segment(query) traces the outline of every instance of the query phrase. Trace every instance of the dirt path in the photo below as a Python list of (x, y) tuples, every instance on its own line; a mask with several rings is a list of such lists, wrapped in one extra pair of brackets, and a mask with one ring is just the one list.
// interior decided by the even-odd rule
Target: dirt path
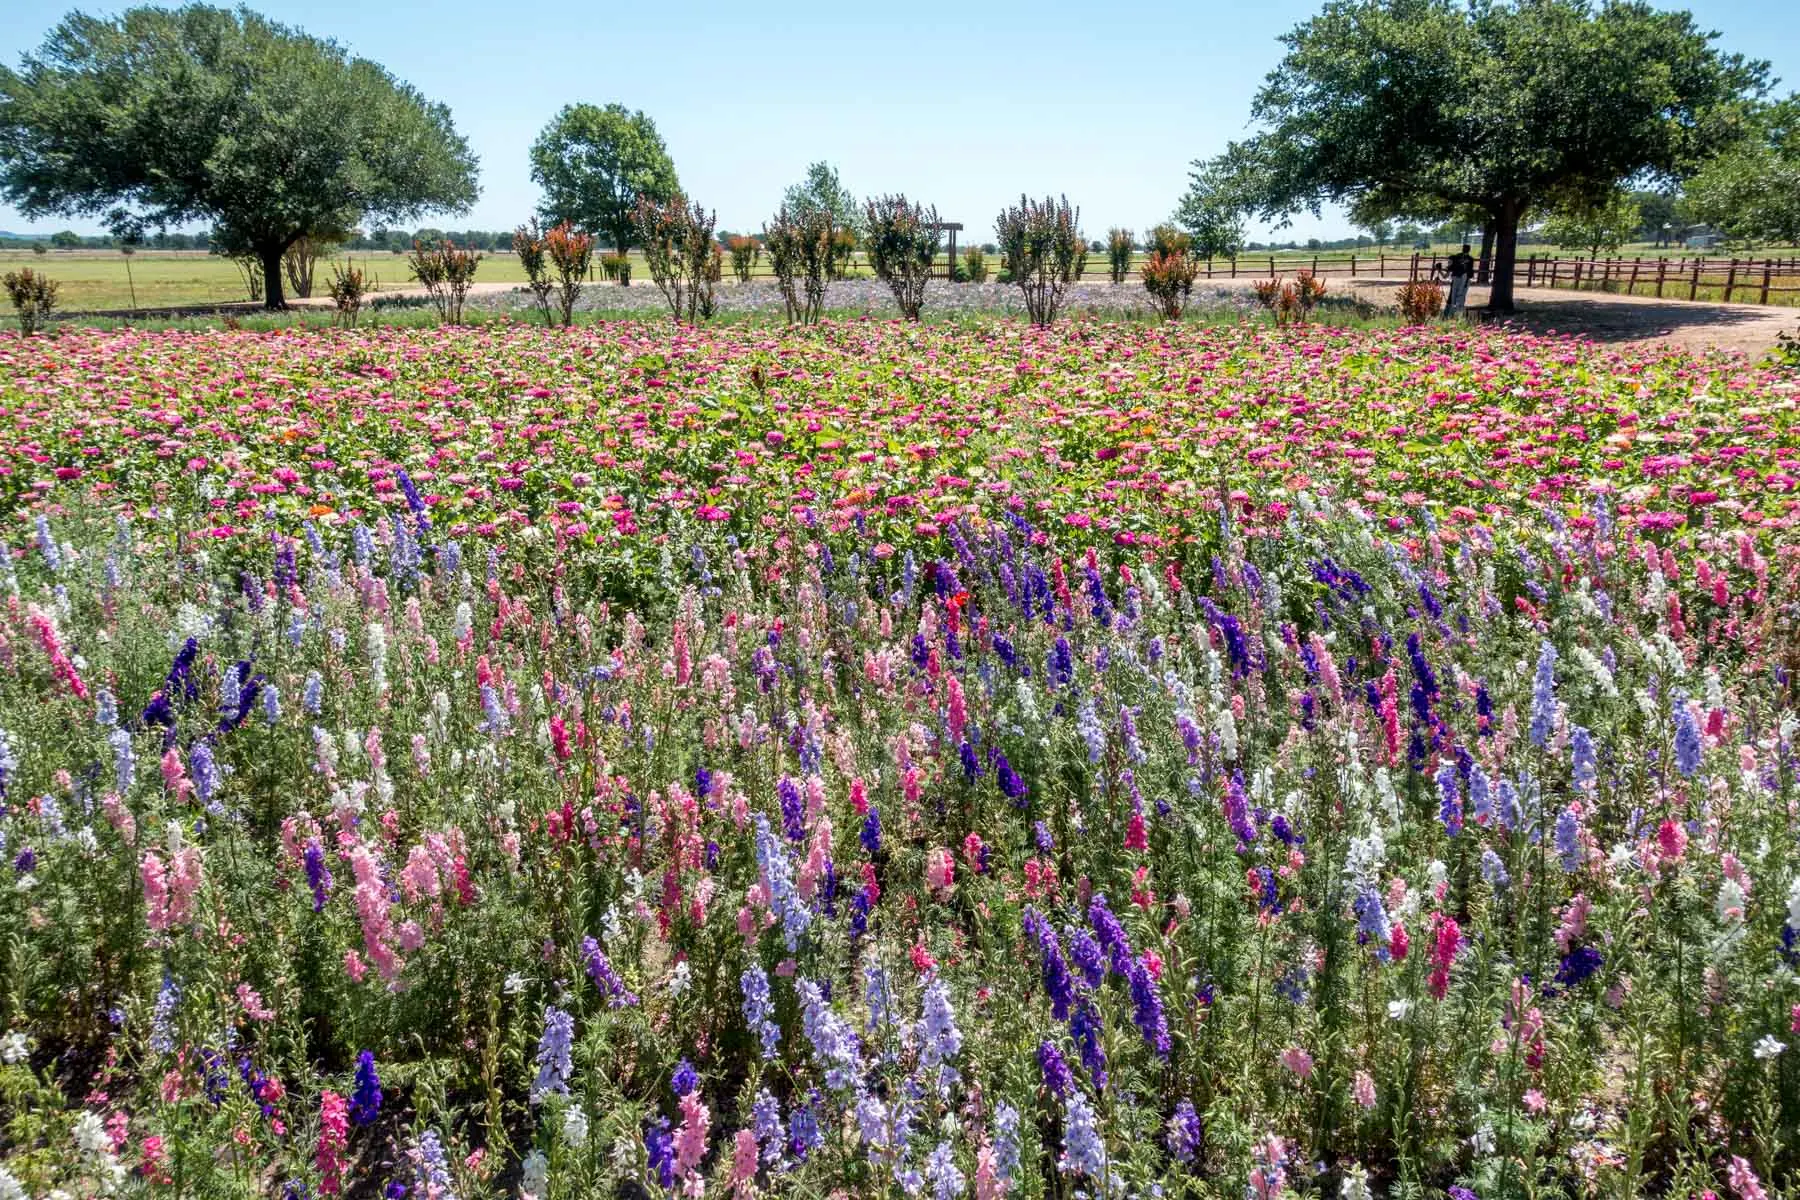
[[(1699, 353), (1713, 349), (1739, 351), (1756, 358), (1775, 346), (1778, 333), (1800, 329), (1800, 308), (1695, 302), (1629, 295), (1521, 288), (1514, 293), (1519, 309), (1511, 321), (1534, 332), (1582, 335), (1599, 342), (1643, 346), (1670, 345)], [(1384, 306), (1392, 305), (1400, 281), (1354, 281), (1354, 293)], [(1472, 311), (1488, 301), (1487, 287), (1472, 287), (1468, 305)], [(1328, 279), (1330, 286), (1337, 288), (1351, 282)]]

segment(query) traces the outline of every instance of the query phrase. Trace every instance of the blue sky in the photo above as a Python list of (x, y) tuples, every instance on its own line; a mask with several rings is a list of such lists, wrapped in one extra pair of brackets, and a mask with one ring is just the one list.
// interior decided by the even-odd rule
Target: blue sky
[[(1252, 93), (1281, 55), (1277, 37), (1318, 10), (1321, 0), (1185, 3), (1145, 0), (1117, 10), (1048, 0), (996, 3), (919, 0), (906, 4), (717, 4), (497, 7), (484, 0), (265, 0), (252, 6), (278, 20), (336, 40), (447, 104), (481, 161), (481, 197), (468, 215), (428, 219), (451, 228), (509, 229), (528, 216), (538, 194), (528, 175), (527, 147), (563, 103), (619, 101), (655, 119), (688, 192), (717, 211), (720, 229), (756, 229), (812, 160), (828, 159), (856, 195), (904, 191), (987, 240), (995, 212), (1021, 193), (1067, 192), (1091, 237), (1116, 224), (1141, 230), (1167, 216), (1186, 184), (1187, 165), (1245, 134)], [(1717, 0), (1691, 6), (1726, 48), (1769, 59), (1789, 90), (1800, 86), (1800, 27), (1787, 0)], [(0, 6), (0, 56), (10, 65), (38, 45), (65, 8), (25, 0)], [(1302, 213), (1282, 237), (1345, 236), (1348, 221), (1329, 211), (1320, 221)], [(62, 218), (32, 223), (0, 203), (0, 230), (99, 229)]]

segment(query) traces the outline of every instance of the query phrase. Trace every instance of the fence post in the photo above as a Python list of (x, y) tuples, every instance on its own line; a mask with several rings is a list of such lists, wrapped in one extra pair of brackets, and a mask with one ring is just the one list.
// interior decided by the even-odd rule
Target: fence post
[(1763, 268), (1761, 290), (1759, 304), (1768, 305), (1771, 277), (1771, 266), (1769, 261), (1765, 260)]
[(1667, 268), (1667, 258), (1659, 258), (1658, 265), (1655, 297), (1661, 299), (1663, 295)]
[(1557, 282), (1557, 277), (1560, 264), (1556, 258), (1550, 259), (1550, 273), (1548, 285), (1549, 289), (1555, 289)]
[(1276, 277), (1275, 265), (1275, 258), (1272, 254), (1269, 258), (1269, 268), (1270, 278), (1272, 279)]
[(1731, 303), (1738, 269), (1738, 259), (1732, 258), (1724, 293), (1724, 303)]
[(1637, 282), (1641, 260), (1634, 256), (1633, 266), (1627, 289), (1627, 294), (1635, 294), (1635, 287)]
[(1526, 287), (1532, 287), (1535, 281), (1535, 274), (1536, 256), (1533, 254), (1528, 256)]
[(1697, 258), (1692, 261), (1692, 271), (1690, 281), (1690, 293), (1688, 298), (1691, 302), (1696, 299), (1698, 286), (1701, 270), (1701, 261)]
[(1234, 255), (1230, 260), (1230, 278), (1236, 279), (1236, 267), (1237, 261)]
[(1353, 253), (1350, 257), (1350, 273), (1353, 278), (1356, 276), (1356, 257)]
[(1580, 286), (1582, 271), (1584, 264), (1583, 260), (1577, 259), (1574, 264), (1574, 271), (1572, 285), (1573, 290), (1580, 291)]

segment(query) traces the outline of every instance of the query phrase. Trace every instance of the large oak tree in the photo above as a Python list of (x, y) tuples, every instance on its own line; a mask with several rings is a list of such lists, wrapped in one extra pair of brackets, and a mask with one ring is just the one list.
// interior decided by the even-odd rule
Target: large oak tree
[(120, 235), (135, 236), (146, 227), (210, 219), (216, 226), (215, 240), (261, 260), (269, 309), (283, 308), (281, 254), (301, 237), (328, 235), (366, 220), (399, 221), (433, 210), (463, 211), (476, 199), (476, 161), (442, 104), (433, 104), (375, 63), (246, 10), (232, 11), (196, 5), (179, 9), (135, 8), (109, 20), (73, 12), (15, 72), (0, 66), (0, 192), (29, 216), (54, 213), (98, 215)]
[(565, 221), (586, 232), (604, 235), (617, 253), (626, 253), (637, 241), (635, 221), (640, 197), (664, 205), (681, 190), (675, 169), (652, 118), (616, 103), (601, 107), (584, 103), (565, 106), (546, 126), (530, 149), (531, 177), (545, 192), (539, 211), (544, 223), (554, 225)]
[(1347, 203), (1362, 215), (1425, 217), (1451, 211), (1478, 211), (1493, 225), (1496, 241), (1490, 309), (1511, 311), (1517, 235), (1522, 217), (1551, 203), (1600, 202), (1623, 182), (1677, 179), (1744, 135), (1753, 103), (1766, 88), (1767, 64), (1719, 52), (1689, 14), (1626, 1), (1593, 6), (1583, 0), (1336, 0), (1283, 38), (1288, 53), (1259, 90), (1252, 112), (1261, 129), (1221, 158), (1253, 208), (1270, 221), (1329, 202)]

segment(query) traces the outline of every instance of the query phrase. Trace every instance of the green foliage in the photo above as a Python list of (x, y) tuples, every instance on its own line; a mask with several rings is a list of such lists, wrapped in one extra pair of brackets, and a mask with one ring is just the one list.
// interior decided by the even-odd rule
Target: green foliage
[(1397, 306), (1404, 320), (1411, 325), (1424, 324), (1436, 318), (1443, 309), (1444, 299), (1443, 289), (1437, 283), (1422, 280), (1410, 282), (1399, 288), (1396, 296)]
[(551, 324), (553, 319), (551, 296), (556, 284), (550, 272), (548, 249), (539, 221), (535, 218), (516, 228), (512, 240), (512, 248), (526, 275), (527, 287), (547, 326)]
[(985, 283), (989, 273), (985, 252), (981, 246), (968, 246), (962, 254), (962, 273), (965, 280), (972, 283)]
[(866, 207), (866, 229), (864, 241), (870, 264), (877, 277), (889, 285), (904, 318), (918, 321), (926, 286), (941, 239), (937, 209), (909, 203), (903, 194), (870, 200)]
[(363, 218), (402, 219), (430, 209), (464, 210), (476, 198), (475, 160), (442, 104), (433, 103), (374, 63), (243, 9), (236, 12), (196, 5), (176, 10), (133, 8), (110, 20), (71, 13), (15, 72), (0, 67), (0, 194), (30, 218), (50, 213), (99, 215), (120, 235), (136, 235), (146, 227), (208, 219), (229, 252), (255, 254), (263, 268), (267, 307), (283, 308), (281, 255), (295, 240), (350, 228)]
[(562, 323), (566, 327), (573, 325), (573, 313), (583, 280), (589, 272), (594, 244), (594, 235), (575, 229), (569, 222), (562, 222), (545, 233), (545, 247), (557, 277), (557, 291)]
[(1678, 178), (1747, 130), (1752, 101), (1765, 85), (1767, 65), (1720, 52), (1688, 13), (1659, 11), (1631, 2), (1593, 8), (1583, 0), (1536, 0), (1465, 6), (1442, 0), (1395, 0), (1383, 3), (1335, 4), (1284, 37), (1288, 53), (1259, 91), (1252, 110), (1263, 131), (1231, 147), (1213, 164), (1265, 219), (1276, 219), (1329, 202), (1352, 202), (1362, 216), (1430, 216), (1454, 210), (1478, 210), (1497, 230), (1492, 308), (1510, 310), (1517, 231), (1524, 214), (1551, 201), (1597, 203), (1627, 178)]
[(1190, 185), (1177, 207), (1174, 220), (1192, 236), (1194, 254), (1205, 259), (1234, 258), (1242, 248), (1244, 240), (1243, 212), (1244, 204), (1237, 192), (1234, 179), (1220, 164), (1197, 161), (1190, 172)]
[(55, 306), (58, 284), (42, 272), (27, 267), (4, 275), (2, 282), (15, 311), (22, 335), (29, 336), (46, 320)]
[(408, 263), (413, 279), (424, 288), (441, 321), (453, 325), (461, 324), (467, 295), (482, 256), (477, 252), (460, 247), (446, 239), (434, 244), (417, 243), (410, 253)]
[(714, 315), (714, 286), (721, 277), (722, 252), (714, 237), (717, 213), (710, 213), (678, 192), (663, 204), (644, 196), (639, 200), (635, 226), (653, 280), (676, 318), (691, 323)]
[(1131, 230), (1116, 227), (1109, 230), (1105, 249), (1108, 259), (1110, 281), (1115, 285), (1121, 284), (1130, 270), (1134, 244), (1133, 234)]
[(1717, 228), (1734, 245), (1800, 242), (1800, 93), (1778, 104), (1770, 105), (1758, 114), (1758, 135), (1712, 161), (1687, 182), (1681, 208), (1692, 220)]
[(749, 283), (752, 270), (761, 259), (761, 247), (756, 238), (744, 235), (732, 235), (726, 243), (730, 255), (733, 272), (740, 283)]
[(530, 149), (531, 178), (545, 191), (539, 214), (548, 225), (568, 222), (579, 230), (605, 235), (615, 253), (624, 253), (637, 244), (636, 213), (641, 199), (665, 203), (681, 190), (675, 169), (653, 121), (641, 111), (634, 112), (615, 102), (604, 107), (581, 103), (565, 106), (546, 126)]
[(1069, 285), (1078, 279), (1088, 253), (1078, 227), (1079, 209), (1072, 209), (1065, 197), (1036, 200), (1021, 196), (1021, 204), (1002, 210), (995, 222), (1004, 272), (1021, 289), (1032, 324), (1045, 327), (1053, 322)]
[(1679, 219), (1677, 197), (1671, 190), (1640, 189), (1629, 193), (1637, 207), (1639, 218), (1636, 240), (1653, 242), (1661, 247), (1676, 231), (1675, 227)]
[(832, 266), (835, 227), (830, 210), (818, 207), (796, 211), (784, 204), (770, 223), (764, 226), (763, 238), (790, 323), (816, 324), (823, 312), (825, 293)]
[(1635, 236), (1643, 222), (1642, 208), (1633, 196), (1621, 190), (1612, 193), (1597, 203), (1576, 201), (1554, 207), (1541, 231), (1543, 237), (1560, 247), (1585, 251), (1594, 255), (1614, 251)]
[(1178, 320), (1187, 303), (1200, 264), (1186, 252), (1186, 236), (1177, 233), (1171, 241), (1180, 247), (1166, 250), (1159, 244), (1151, 253), (1142, 268), (1141, 275), (1145, 288), (1156, 301), (1164, 320)]
[(342, 328), (356, 328), (369, 282), (363, 269), (348, 264), (334, 264), (331, 277), (327, 286), (329, 296), (333, 301), (336, 314), (336, 323)]
[(852, 250), (863, 235), (862, 213), (854, 196), (843, 185), (836, 169), (823, 161), (810, 164), (804, 180), (789, 187), (784, 194), (783, 204), (793, 215), (800, 216), (821, 211), (829, 214), (835, 231), (848, 233)]

